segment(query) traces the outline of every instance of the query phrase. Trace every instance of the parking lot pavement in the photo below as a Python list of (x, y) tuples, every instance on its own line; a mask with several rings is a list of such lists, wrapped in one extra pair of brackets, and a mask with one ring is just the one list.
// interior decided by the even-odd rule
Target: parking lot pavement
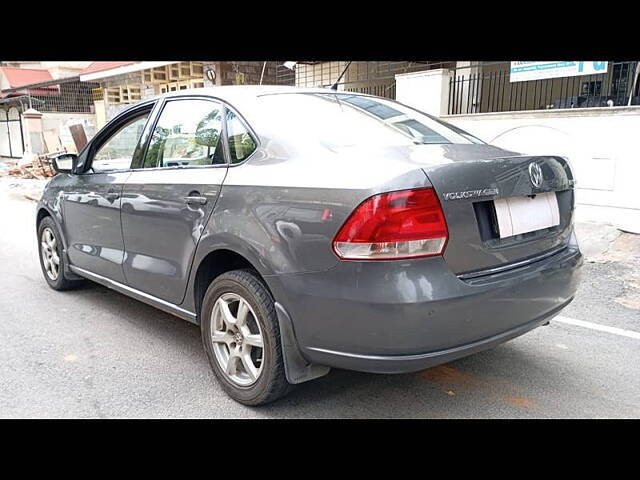
[[(34, 216), (35, 203), (0, 190), (0, 314), (0, 417), (58, 417), (105, 418), (121, 417), (344, 418), (549, 418), (635, 418), (640, 417), (640, 339), (556, 321), (496, 348), (451, 363), (409, 375), (376, 375), (334, 370), (326, 377), (301, 385), (281, 401), (263, 408), (248, 408), (231, 401), (216, 384), (203, 352), (198, 327), (93, 283), (77, 291), (56, 292), (46, 287), (37, 262)], [(575, 300), (561, 315), (568, 318), (640, 332), (640, 307), (637, 278), (640, 247), (635, 236), (615, 236), (583, 269), (583, 283)]]

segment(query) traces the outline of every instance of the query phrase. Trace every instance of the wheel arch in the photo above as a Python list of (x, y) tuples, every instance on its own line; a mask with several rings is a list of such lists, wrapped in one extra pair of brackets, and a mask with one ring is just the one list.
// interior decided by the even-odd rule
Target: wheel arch
[[(66, 238), (58, 215), (45, 205), (39, 204), (37, 208), (36, 219), (36, 232), (37, 232), (42, 221), (46, 218), (50, 218), (54, 225), (61, 240), (62, 248), (61, 255), (65, 258), (63, 274), (67, 280), (81, 280), (82, 278), (70, 270), (69, 265), (69, 261), (67, 253), (68, 246)], [(38, 243), (41, 241), (38, 237)]]
[(206, 291), (212, 281), (219, 276), (229, 271), (239, 269), (250, 269), (257, 275), (264, 284), (272, 297), (274, 298), (273, 292), (264, 276), (250, 259), (244, 255), (228, 247), (221, 247), (210, 251), (199, 261), (193, 277), (192, 288), (192, 292), (196, 316), (198, 325), (200, 322), (200, 310), (203, 298)]
[(40, 222), (41, 222), (44, 217), (49, 216), (53, 217), (53, 216), (46, 207), (40, 207), (38, 210), (36, 217), (36, 227), (39, 227)]
[(287, 381), (291, 384), (302, 383), (325, 375), (330, 371), (329, 367), (310, 363), (301, 352), (292, 320), (284, 306), (277, 301), (269, 284), (269, 277), (262, 274), (249, 259), (240, 253), (226, 247), (222, 247), (217, 249), (209, 251), (198, 264), (192, 284), (192, 291), (196, 315), (196, 323), (201, 324), (201, 308), (204, 295), (211, 282), (217, 277), (228, 271), (245, 268), (251, 270), (263, 283), (274, 301), (277, 316), (283, 354), (283, 359)]
[(58, 214), (57, 214), (45, 205), (42, 204), (37, 207), (36, 222), (36, 231), (44, 218), (50, 217), (54, 223), (62, 240), (63, 248), (63, 254), (67, 255), (66, 254), (67, 246), (67, 240)]

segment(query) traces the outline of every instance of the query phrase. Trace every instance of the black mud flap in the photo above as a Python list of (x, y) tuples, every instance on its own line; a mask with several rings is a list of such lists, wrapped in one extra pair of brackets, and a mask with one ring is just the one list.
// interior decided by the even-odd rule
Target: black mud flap
[(303, 357), (298, 347), (293, 328), (291, 319), (283, 306), (275, 301), (275, 306), (278, 318), (283, 352), (283, 357), (287, 381), (292, 384), (298, 384), (324, 376), (330, 371), (330, 367), (311, 364)]
[(65, 279), (70, 280), (85, 280), (85, 278), (71, 271), (70, 267), (69, 269), (70, 262), (68, 257), (67, 250), (63, 248), (62, 252), (62, 256), (63, 256), (65, 260), (64, 265), (63, 275)]

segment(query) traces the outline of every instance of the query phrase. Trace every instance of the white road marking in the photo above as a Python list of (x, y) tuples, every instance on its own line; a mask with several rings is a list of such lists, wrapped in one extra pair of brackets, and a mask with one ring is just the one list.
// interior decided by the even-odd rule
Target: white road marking
[(562, 316), (556, 316), (551, 320), (558, 322), (581, 327), (588, 328), (593, 330), (602, 331), (613, 334), (630, 338), (640, 339), (640, 332), (613, 327), (571, 318)]

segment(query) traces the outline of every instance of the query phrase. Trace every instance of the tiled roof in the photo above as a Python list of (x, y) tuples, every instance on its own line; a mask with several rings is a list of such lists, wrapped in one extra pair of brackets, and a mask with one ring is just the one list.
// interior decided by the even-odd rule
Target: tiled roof
[(112, 69), (123, 66), (130, 65), (137, 62), (131, 61), (122, 61), (120, 62), (95, 62), (91, 63), (88, 67), (81, 72), (81, 75), (84, 75)]
[(9, 85), (9, 88), (14, 88), (37, 83), (53, 80), (51, 74), (46, 70), (28, 69), (9, 67), (0, 67), (0, 70), (4, 75)]

